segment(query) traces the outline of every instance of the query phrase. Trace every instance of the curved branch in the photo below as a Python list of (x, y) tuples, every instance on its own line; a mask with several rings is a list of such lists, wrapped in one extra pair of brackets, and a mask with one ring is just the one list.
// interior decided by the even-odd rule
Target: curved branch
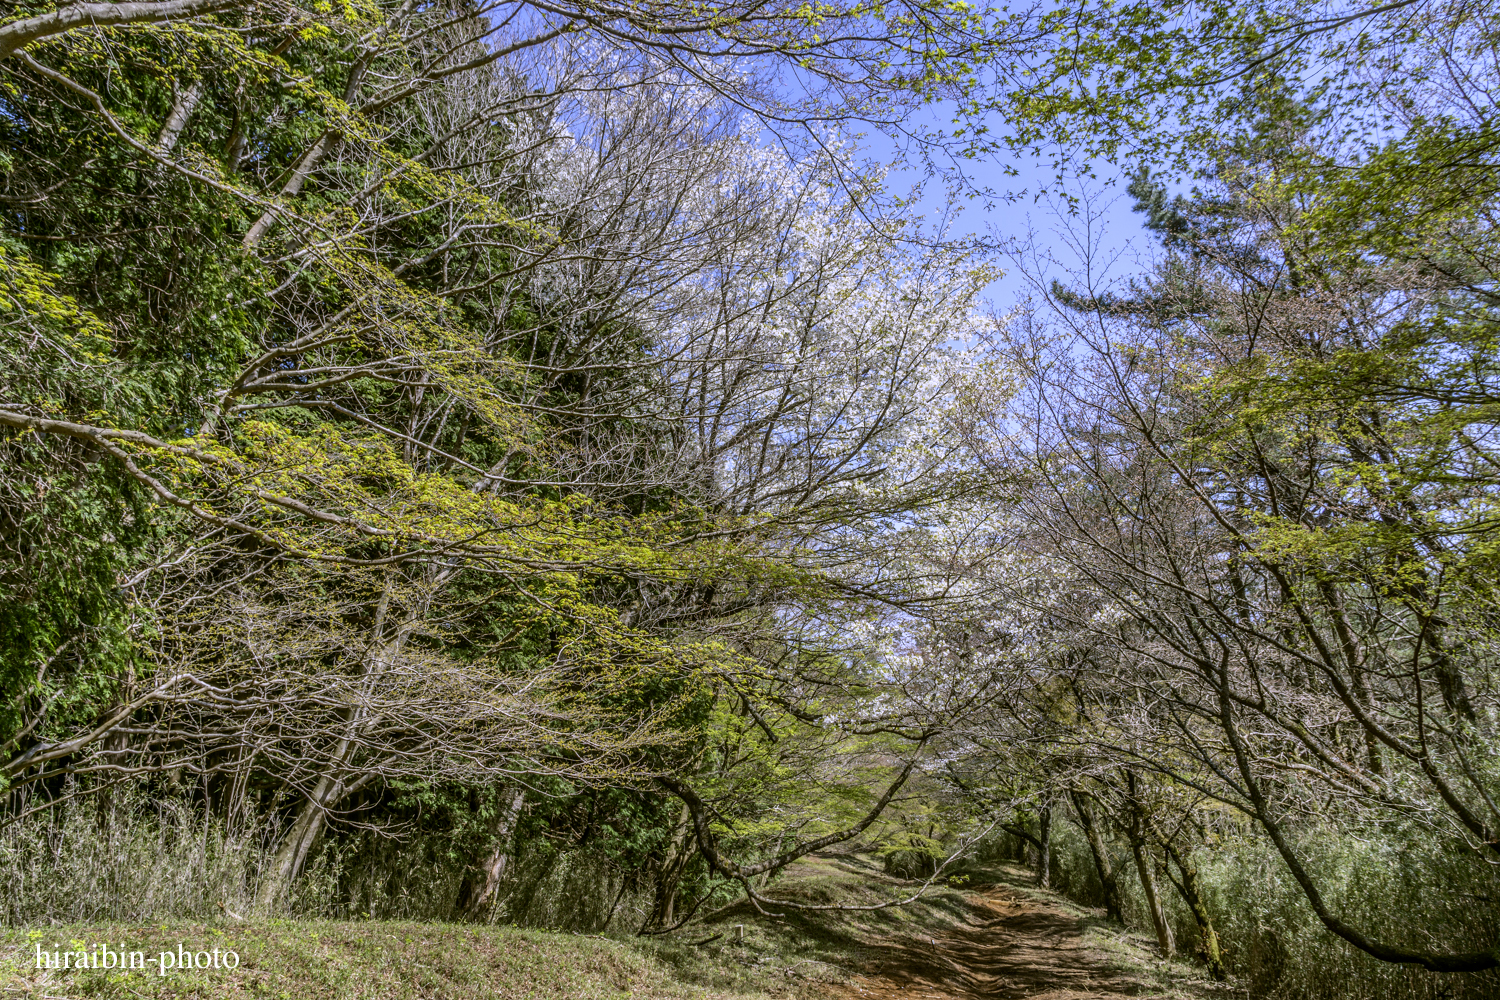
[(161, 0), (160, 2), (96, 3), (71, 4), (49, 13), (34, 16), (0, 26), (0, 60), (6, 59), (17, 50), (38, 41), (84, 26), (112, 26), (159, 23), (244, 5), (245, 0)]
[(1319, 919), (1329, 931), (1378, 960), (1395, 964), (1418, 965), (1434, 972), (1460, 972), (1481, 971), (1500, 967), (1500, 946), (1487, 951), (1457, 954), (1439, 954), (1415, 951), (1371, 940), (1331, 911), (1317, 886), (1286, 838), (1280, 824), (1270, 816), (1270, 805), (1258, 780), (1252, 772), (1248, 753), (1234, 720), (1228, 690), (1227, 669), (1221, 668), (1219, 682), (1221, 723), (1254, 806), (1256, 819), (1271, 838), (1273, 844)]
[(879, 817), (908, 778), (919, 757), (914, 755), (865, 817), (851, 827), (801, 843), (765, 861), (750, 865), (741, 865), (721, 855), (709, 823), (709, 808), (689, 785), (671, 776), (658, 776), (657, 781), (680, 799), (689, 810), (700, 852), (712, 869), (726, 876), (743, 882), (751, 877), (780, 869), (805, 855), (852, 838), (863, 832)]

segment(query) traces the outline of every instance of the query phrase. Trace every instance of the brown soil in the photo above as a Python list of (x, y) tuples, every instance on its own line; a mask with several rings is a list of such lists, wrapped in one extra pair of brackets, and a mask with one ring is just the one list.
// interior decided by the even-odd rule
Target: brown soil
[(869, 1000), (992, 1000), (1101, 1000), (1150, 992), (1145, 982), (1114, 965), (1106, 954), (1085, 944), (1083, 921), (1055, 907), (1024, 896), (1002, 884), (978, 890), (968, 896), (970, 908), (963, 923), (941, 930), (923, 931), (917, 936), (898, 936), (872, 943), (866, 968), (845, 986), (832, 988), (828, 996)]

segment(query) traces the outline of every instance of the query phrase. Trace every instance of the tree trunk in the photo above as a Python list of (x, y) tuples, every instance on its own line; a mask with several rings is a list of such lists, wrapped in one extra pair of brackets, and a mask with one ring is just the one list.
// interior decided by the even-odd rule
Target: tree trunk
[(173, 151), (193, 112), (196, 108), (202, 96), (204, 85), (202, 80), (195, 80), (177, 92), (173, 106), (157, 138), (156, 147), (158, 152), (165, 155)]
[(1202, 899), (1201, 886), (1195, 866), (1169, 842), (1163, 839), (1162, 843), (1171, 862), (1175, 863), (1181, 876), (1180, 880), (1173, 880), (1174, 885), (1192, 913), (1200, 933), (1206, 964), (1212, 978), (1221, 982), (1227, 980), (1227, 970), (1217, 934), (1208, 911)]
[(1154, 861), (1147, 853), (1146, 842), (1150, 822), (1137, 795), (1137, 778), (1134, 772), (1126, 769), (1127, 804), (1129, 811), (1129, 837), (1134, 858), (1163, 958), (1171, 958), (1176, 950), (1172, 930), (1166, 916), (1155, 878)]
[(1038, 885), (1042, 888), (1050, 888), (1050, 849), (1051, 811), (1050, 807), (1045, 806), (1040, 809), (1039, 815), (1038, 858)]
[[(1221, 982), (1227, 979), (1227, 972), (1217, 934), (1202, 896), (1200, 880), (1194, 864), (1175, 845), (1172, 839), (1164, 834), (1157, 824), (1148, 817), (1145, 822), (1145, 830), (1164, 851), (1168, 861), (1164, 870), (1193, 916), (1200, 933), (1205, 962), (1212, 977)], [(1171, 877), (1171, 866), (1174, 862), (1180, 874), (1180, 879)]]
[[(297, 196), (309, 177), (320, 167), (324, 159), (335, 147), (342, 137), (335, 129), (327, 129), (308, 149), (298, 161), (280, 192), (279, 199), (283, 203), (289, 202)], [(257, 245), (278, 218), (278, 208), (274, 206), (267, 208), (247, 232), (243, 240), (243, 246), (248, 249)], [(345, 103), (353, 104), (363, 77), (370, 63), (370, 57), (367, 53), (354, 62), (346, 86)]]
[[(269, 876), (262, 883), (258, 901), (262, 909), (271, 910), (300, 872), (325, 826), (329, 810), (371, 777), (371, 772), (357, 778), (357, 734), (369, 721), (367, 704), (360, 703), (341, 713), (345, 726), (344, 734), (313, 790), (307, 797), (286, 839), (276, 853)], [(416, 619), (425, 607), (398, 626), (394, 638), (383, 640), (394, 581), (394, 575), (388, 571), (374, 614), (370, 651), (364, 656), (362, 665), (367, 695), (389, 661), (399, 655)]]
[(630, 883), (629, 876), (622, 872), (619, 890), (615, 895), (611, 906), (603, 923), (597, 931), (602, 934), (606, 932)]
[(1172, 931), (1165, 914), (1156, 884), (1152, 861), (1147, 854), (1143, 837), (1131, 836), (1131, 847), (1158, 940), (1162, 958), (1171, 958), (1176, 950)]
[(478, 866), (477, 873), (467, 874), (460, 887), (457, 908), (467, 919), (480, 920), (487, 918), (498, 898), (498, 889), (504, 878), (508, 866), (514, 832), (525, 803), (525, 788), (517, 788), (511, 794), (501, 793), (502, 803), (491, 828), (491, 850)]
[(1103, 892), (1107, 918), (1117, 921), (1123, 921), (1118, 884), (1109, 855), (1108, 849), (1081, 793), (1074, 791), (1070, 795), (1078, 820), (1088, 842)]
[(245, 754), (242, 749), (240, 758), (231, 774), (231, 779), (229, 787), (221, 799), (225, 833), (231, 838), (237, 837), (249, 814), (247, 801), (249, 779), (254, 759), (253, 752)]
[(269, 872), (262, 879), (257, 901), (260, 908), (269, 913), (280, 901), (291, 884), (300, 873), (323, 830), (326, 820), (328, 807), (337, 796), (336, 782), (326, 775), (320, 779), (314, 790), (304, 801), (288, 834), (274, 856)]
[[(760, 876), (758, 888), (763, 892), (769, 884), (772, 873), (769, 869)], [(780, 854), (786, 834), (782, 833), (777, 836), (776, 843), (770, 855), (774, 857)]]
[(668, 927), (673, 923), (675, 916), (675, 902), (682, 875), (692, 851), (692, 827), (689, 811), (684, 804), (668, 852), (658, 872), (653, 912), (648, 927)]

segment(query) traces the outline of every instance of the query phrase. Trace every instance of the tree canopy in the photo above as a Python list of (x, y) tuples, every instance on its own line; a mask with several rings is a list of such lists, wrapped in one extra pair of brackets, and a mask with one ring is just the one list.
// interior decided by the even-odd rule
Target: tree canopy
[[(732, 5), (146, 0), (9, 6), (0, 30), (0, 838), (72, 823), (147, 824), (143, 801), (170, 802), (259, 854), (246, 890), (267, 913), (287, 908), (317, 859), (339, 857), (348, 908), (402, 873), (386, 837), (432, 865), (421, 916), (520, 920), (575, 859), (595, 892), (552, 921), (607, 928), (627, 898), (643, 933), (667, 933), (739, 897), (766, 914), (830, 905), (777, 893), (778, 872), (839, 844), (872, 850), (917, 894), (978, 850), (1028, 850), (1044, 885), (1072, 849), (1105, 911), (1151, 928), (1166, 955), (1188, 934), (1215, 979), (1267, 966), (1228, 871), (1268, 858), (1292, 901), (1276, 919), (1325, 936), (1378, 993), (1404, 965), (1409, 996), (1492, 986), (1500, 933), (1492, 901), (1500, 833), (1496, 627), (1497, 473), (1496, 19), (1472, 1), (1216, 3)], [(859, 144), (861, 129), (880, 129), (958, 185), (983, 186), (968, 163), (1051, 157), (1062, 180), (1059, 226), (1094, 224), (1071, 174), (1115, 172), (1150, 235), (1142, 266), (1115, 281), (1087, 255), (1072, 271), (997, 213), (1000, 241), (962, 240), (894, 193)], [(985, 300), (1004, 245), (1033, 292), (1014, 304)], [(1391, 856), (1411, 866), (1383, 900), (1371, 894)], [(951, 129), (923, 130), (919, 111), (952, 109)]]

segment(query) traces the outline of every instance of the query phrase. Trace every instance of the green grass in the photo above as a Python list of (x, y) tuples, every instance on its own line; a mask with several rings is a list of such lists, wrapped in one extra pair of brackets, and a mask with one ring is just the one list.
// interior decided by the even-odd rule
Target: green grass
[[(150, 926), (62, 927), (44, 931), (0, 930), (0, 991), (33, 997), (164, 998), (276, 998), (280, 1000), (618, 1000), (661, 1000), (766, 997), (776, 995), (763, 990), (722, 993), (682, 980), (669, 966), (629, 942), (522, 929), (410, 923), (254, 921), (234, 924), (168, 923)], [(122, 942), (152, 958), (181, 944), (187, 949), (235, 951), (241, 960), (237, 970), (168, 971), (50, 971), (36, 969), (35, 943), (66, 945), (75, 938), (91, 946), (98, 941)]]

